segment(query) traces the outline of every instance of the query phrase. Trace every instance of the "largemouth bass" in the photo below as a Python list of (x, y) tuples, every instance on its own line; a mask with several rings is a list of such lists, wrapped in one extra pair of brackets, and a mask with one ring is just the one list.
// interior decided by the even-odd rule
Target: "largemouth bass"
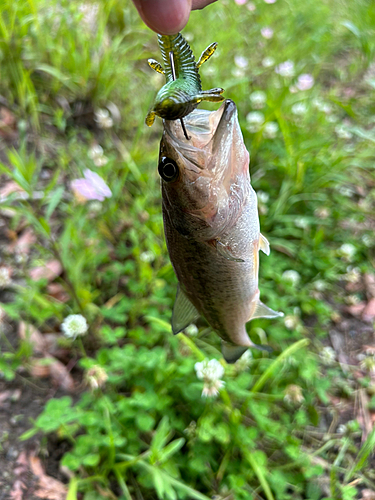
[(227, 362), (233, 363), (250, 347), (268, 349), (253, 343), (246, 332), (246, 323), (255, 318), (272, 318), (284, 315), (271, 309), (260, 301), (258, 284), (259, 250), (269, 255), (269, 243), (260, 232), (256, 194), (250, 183), (249, 166), (249, 154), (245, 146), (238, 121), (236, 105), (232, 100), (226, 100), (218, 111), (196, 110), (184, 118), (190, 138), (186, 139), (178, 122), (165, 120), (161, 144), (158, 170), (161, 177), (162, 205), (165, 235), (170, 258), (179, 282), (177, 294), (172, 316), (172, 330), (176, 335), (202, 315), (222, 339), (222, 353)]

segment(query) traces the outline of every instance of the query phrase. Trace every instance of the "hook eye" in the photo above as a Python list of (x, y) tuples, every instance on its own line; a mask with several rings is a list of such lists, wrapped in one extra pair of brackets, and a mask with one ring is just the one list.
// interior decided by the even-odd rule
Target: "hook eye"
[(167, 182), (173, 182), (178, 179), (179, 174), (179, 170), (177, 165), (175, 161), (170, 158), (166, 157), (162, 157), (160, 161), (158, 166), (158, 170), (159, 174), (164, 181)]

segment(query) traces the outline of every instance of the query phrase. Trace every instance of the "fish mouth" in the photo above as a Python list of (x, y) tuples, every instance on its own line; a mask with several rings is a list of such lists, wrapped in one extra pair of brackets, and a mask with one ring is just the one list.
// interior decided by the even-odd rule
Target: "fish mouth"
[(172, 144), (182, 152), (186, 152), (207, 149), (213, 152), (227, 135), (229, 135), (237, 118), (237, 108), (235, 104), (232, 100), (226, 99), (217, 111), (211, 111), (199, 109), (195, 110), (183, 119), (189, 138), (188, 140), (184, 135), (181, 123), (177, 120), (164, 120), (164, 130)]

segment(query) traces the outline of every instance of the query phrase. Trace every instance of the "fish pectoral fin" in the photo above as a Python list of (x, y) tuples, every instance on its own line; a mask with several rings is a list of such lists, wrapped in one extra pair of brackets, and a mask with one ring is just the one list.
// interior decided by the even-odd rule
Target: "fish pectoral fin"
[(230, 249), (218, 239), (215, 239), (208, 242), (210, 245), (214, 247), (219, 254), (220, 255), (226, 259), (231, 261), (240, 262), (244, 262), (244, 260), (240, 258), (236, 258), (232, 253)]
[(172, 331), (174, 335), (179, 333), (192, 323), (199, 318), (200, 314), (181, 289), (180, 285), (178, 285), (177, 292), (172, 314)]
[(250, 320), (258, 318), (268, 318), (283, 317), (285, 313), (279, 312), (277, 312), (273, 310), (260, 301), (258, 301), (254, 312), (249, 319)]
[(270, 246), (268, 241), (266, 237), (260, 233), (259, 244), (259, 248), (268, 256), (270, 253)]

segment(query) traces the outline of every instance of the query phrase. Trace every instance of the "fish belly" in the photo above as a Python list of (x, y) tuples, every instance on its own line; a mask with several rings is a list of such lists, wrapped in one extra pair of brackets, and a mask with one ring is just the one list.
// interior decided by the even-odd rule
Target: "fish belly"
[(215, 248), (204, 242), (188, 237), (183, 236), (172, 226), (170, 215), (163, 206), (165, 234), (170, 258), (178, 279), (188, 298), (223, 340), (239, 345), (251, 345), (246, 332), (245, 325), (251, 316), (252, 302), (258, 290), (258, 269), (259, 225), (255, 194), (252, 190), (253, 196), (248, 199), (240, 216), (235, 224), (227, 233), (220, 236), (220, 241), (229, 247), (235, 256), (241, 258), (243, 262), (231, 261), (219, 254)]

